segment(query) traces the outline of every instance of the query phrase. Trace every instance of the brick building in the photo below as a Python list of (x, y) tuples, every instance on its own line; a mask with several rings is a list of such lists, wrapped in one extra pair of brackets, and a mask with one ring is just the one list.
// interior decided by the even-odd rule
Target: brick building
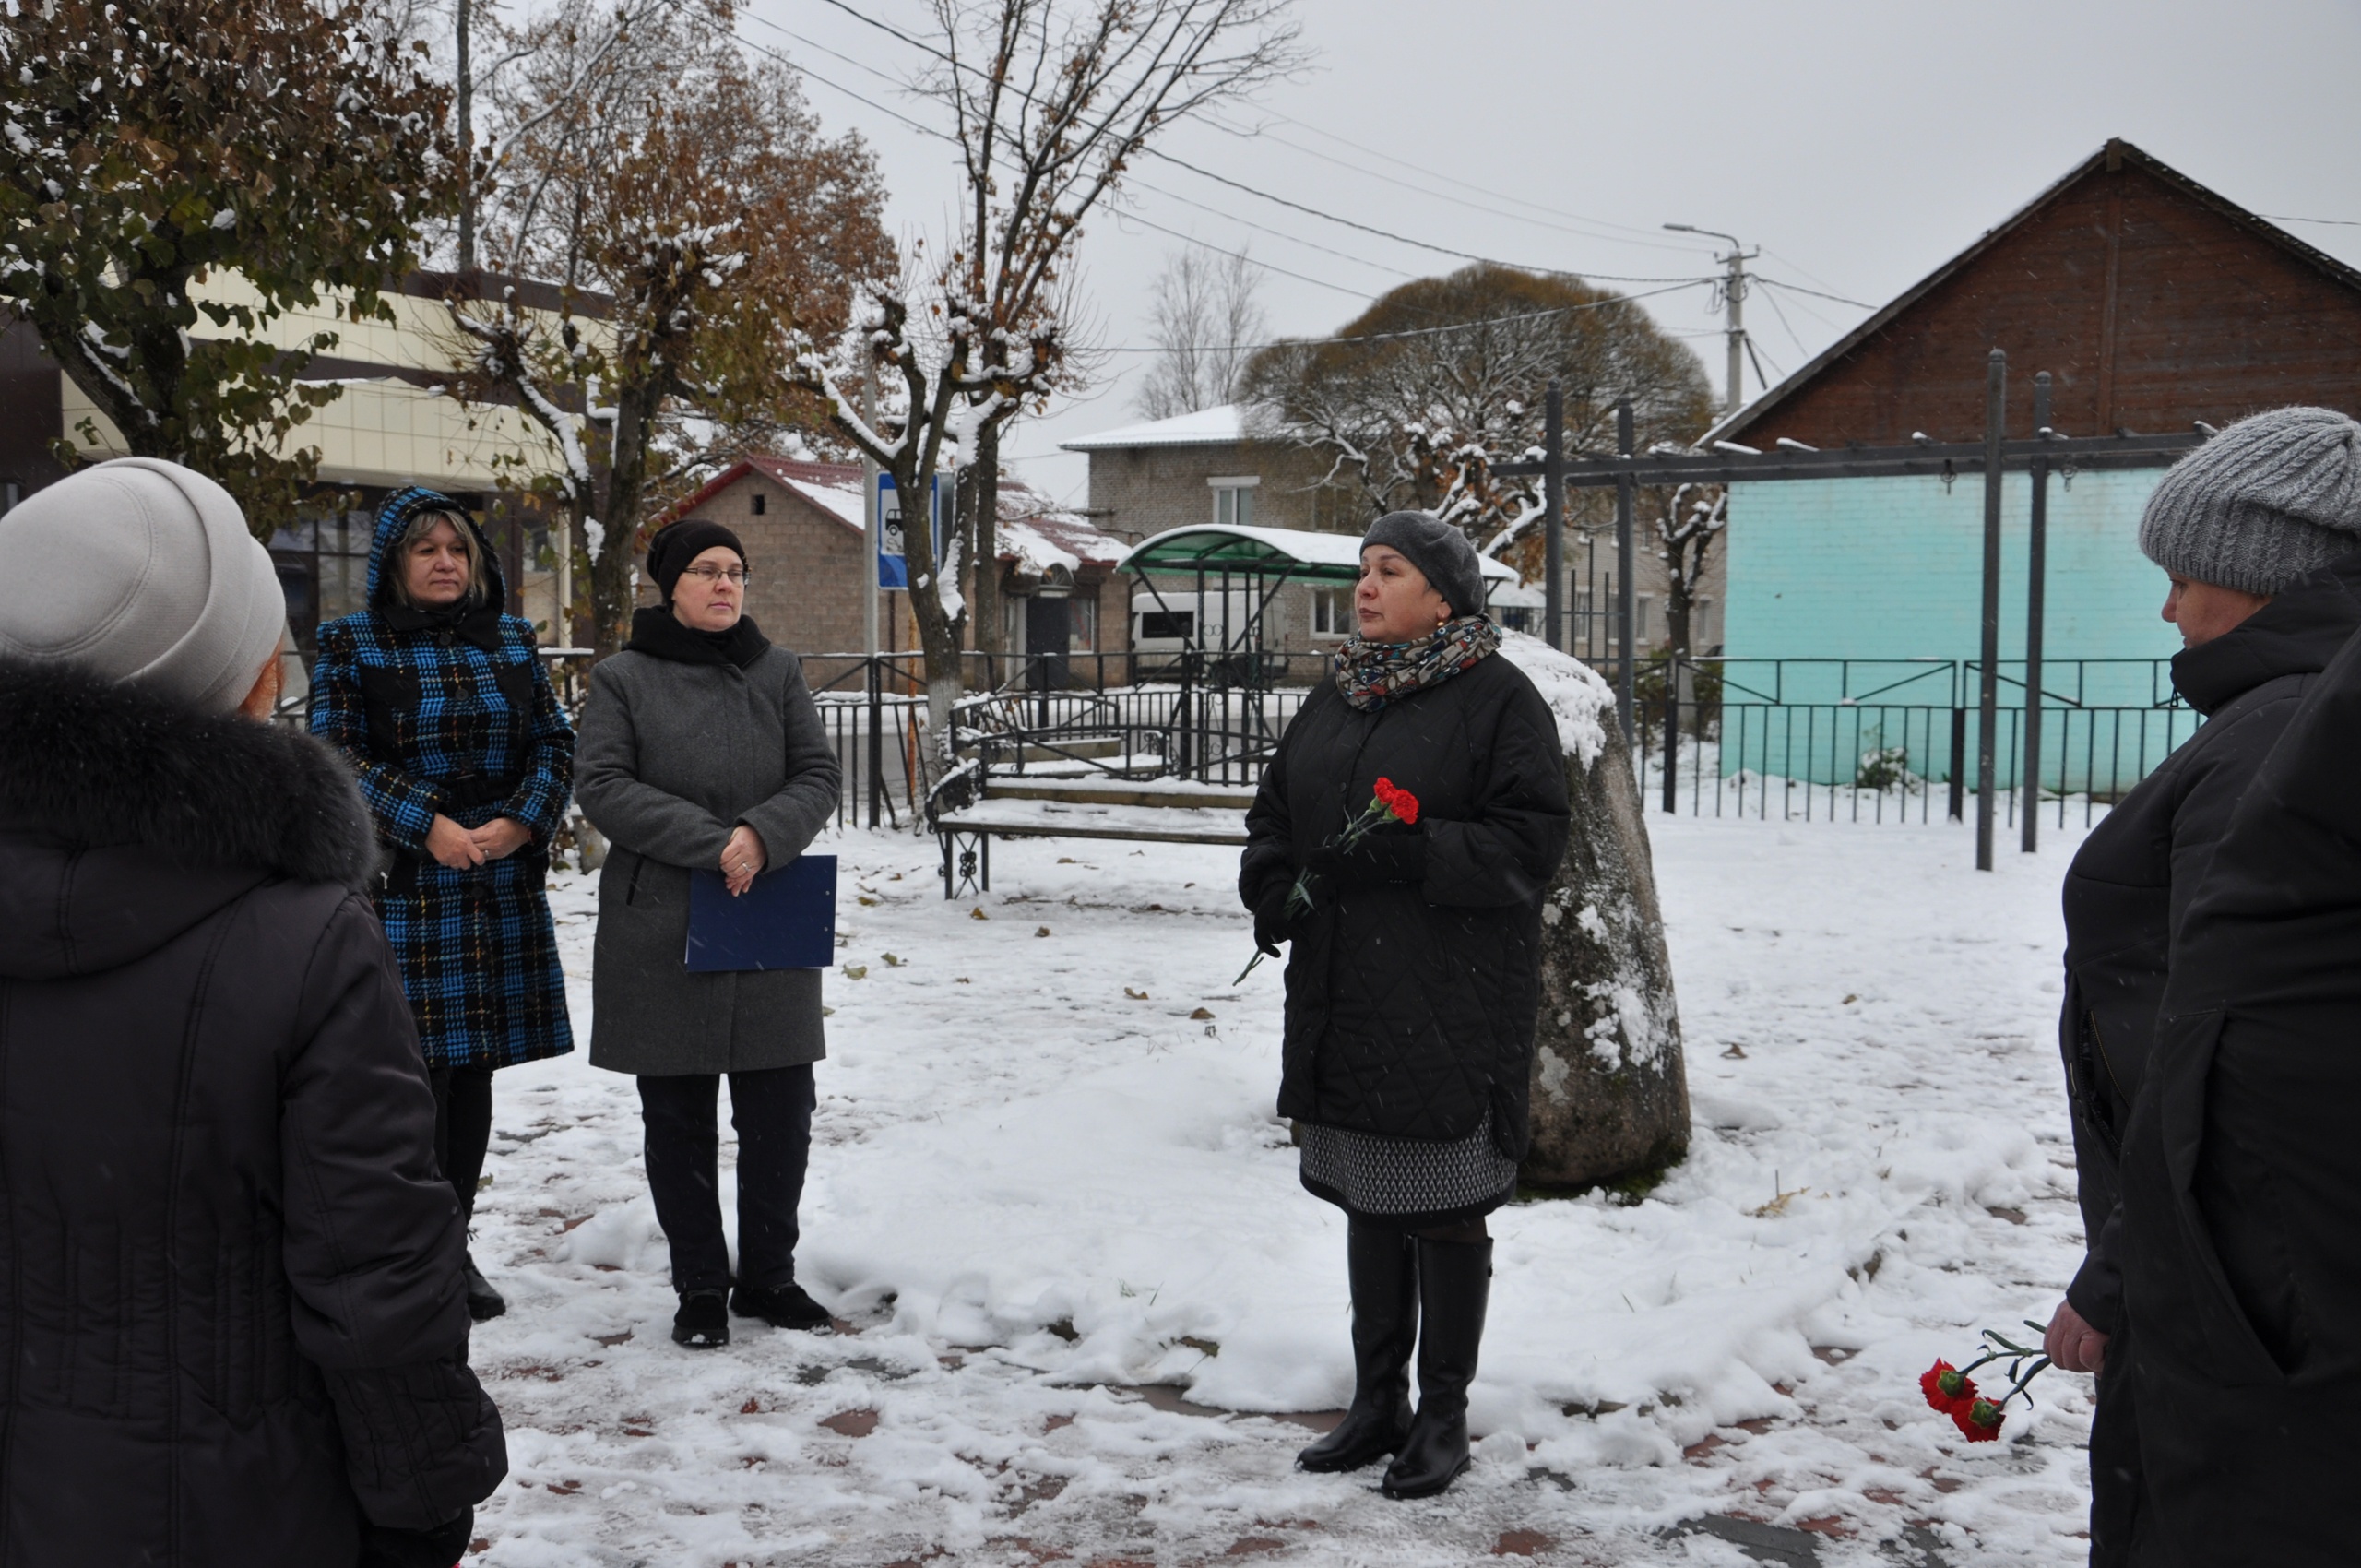
[[(2070, 436), (2216, 427), (2264, 408), (2310, 402), (2361, 416), (2361, 275), (2130, 145), (2114, 140), (1797, 373), (1719, 425), (1709, 436), (1766, 449), (1784, 438), (1820, 447), (1982, 439), (1987, 351), (1998, 346), (2009, 355), (2008, 434), (2031, 435), (2035, 373), (2052, 374), (2052, 427)], [(1973, 658), (1978, 643), (1982, 512), (1981, 481), (1902, 476), (1733, 485), (1727, 548), (1726, 648), (1740, 657)], [(2136, 549), (2137, 520), (2161, 469), (2087, 472), (2050, 485), (2046, 644), (2050, 659), (2158, 659), (2177, 650), (2178, 637), (2157, 615), (2166, 583)], [(2016, 474), (2004, 484), (2003, 659), (2023, 657), (2028, 479)], [(2151, 701), (2144, 665), (2123, 700)]]
[[(862, 468), (756, 454), (738, 462), (668, 511), (658, 523), (694, 516), (725, 524), (745, 541), (753, 573), (746, 608), (770, 638), (804, 655), (859, 653), (862, 650), (865, 530)], [(1121, 654), (1126, 650), (1125, 583), (1114, 570), (1126, 547), (1087, 520), (1053, 505), (1005, 477), (1000, 490), (999, 564), (1004, 615), (1004, 647), (1012, 651), (1056, 651), (1041, 641), (1062, 620), (1068, 655)], [(879, 590), (879, 640), (884, 651), (914, 650), (919, 639), (906, 592)], [(655, 602), (654, 588), (643, 583), (643, 602)], [(1052, 603), (1062, 604), (1062, 615), (1041, 613)]]
[[(477, 515), (503, 555), (512, 610), (536, 623), (544, 643), (572, 643), (557, 614), (559, 574), (551, 535), (556, 514), (534, 498), (501, 489), (518, 473), (554, 472), (563, 461), (544, 431), (509, 405), (465, 405), (442, 393), (465, 346), (455, 339), (445, 300), (504, 291), (552, 327), (564, 303), (556, 286), (497, 275), (414, 272), (385, 295), (394, 319), (347, 319), (335, 294), (277, 317), (261, 329), (266, 339), (291, 349), (323, 331), (337, 334), (335, 351), (311, 360), (302, 379), (341, 384), (341, 395), (291, 430), (286, 446), (317, 448), (320, 505), (268, 541), (288, 600), (291, 627), (308, 654), (315, 625), (362, 607), (374, 514), (387, 494), (409, 483), (424, 484), (451, 495)], [(0, 511), (64, 475), (53, 445), (65, 438), (91, 461), (126, 454), (129, 446), (50, 353), (32, 326), (0, 306)], [(232, 275), (216, 274), (195, 290), (212, 303), (252, 303), (251, 291)], [(573, 318), (588, 334), (604, 334), (604, 297), (582, 292), (572, 300)]]

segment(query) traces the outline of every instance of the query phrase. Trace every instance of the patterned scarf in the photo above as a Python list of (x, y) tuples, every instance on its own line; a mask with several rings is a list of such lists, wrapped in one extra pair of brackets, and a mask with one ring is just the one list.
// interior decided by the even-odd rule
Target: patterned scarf
[(1334, 680), (1345, 699), (1356, 708), (1370, 712), (1465, 671), (1501, 647), (1501, 632), (1483, 615), (1457, 617), (1443, 623), (1425, 640), (1390, 644), (1370, 643), (1356, 633), (1335, 654)]

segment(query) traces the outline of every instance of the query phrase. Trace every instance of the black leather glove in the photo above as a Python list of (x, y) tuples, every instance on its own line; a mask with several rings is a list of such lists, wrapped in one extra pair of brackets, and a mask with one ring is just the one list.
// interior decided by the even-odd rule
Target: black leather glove
[(1379, 831), (1367, 836), (1347, 852), (1328, 846), (1313, 851), (1306, 864), (1323, 887), (1343, 891), (1361, 890), (1382, 885), (1417, 883), (1424, 880), (1427, 842), (1424, 834), (1412, 830), (1394, 832)]
[(428, 1529), (402, 1529), (364, 1524), (362, 1530), (359, 1568), (453, 1568), (464, 1558), (472, 1534), (473, 1508), (455, 1519)]
[(1289, 940), (1291, 921), (1287, 907), (1292, 889), (1292, 879), (1280, 879), (1271, 887), (1265, 890), (1253, 910), (1254, 938), (1258, 951), (1271, 956), (1280, 956), (1278, 944)]

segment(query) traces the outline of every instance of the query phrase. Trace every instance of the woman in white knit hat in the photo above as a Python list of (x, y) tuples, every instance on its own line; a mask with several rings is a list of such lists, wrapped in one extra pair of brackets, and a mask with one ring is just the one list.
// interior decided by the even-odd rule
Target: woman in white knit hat
[(271, 563), (220, 486), (170, 462), (128, 458), (79, 470), (0, 517), (0, 1255), (7, 1266), (9, 1371), (0, 1389), (0, 1560), (18, 1568), (163, 1562), (278, 1568), (454, 1562), (469, 1543), (473, 1509), (506, 1470), (500, 1418), (467, 1368), (458, 1206), (433, 1160), (433, 1109), (407, 1003), (362, 884), (376, 861), (370, 821), (344, 764), (312, 739), (268, 724), (286, 608)]

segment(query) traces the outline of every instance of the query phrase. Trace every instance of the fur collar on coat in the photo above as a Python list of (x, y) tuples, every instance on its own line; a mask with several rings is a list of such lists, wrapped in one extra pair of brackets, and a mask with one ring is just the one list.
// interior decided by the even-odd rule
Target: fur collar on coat
[(326, 748), (303, 734), (235, 716), (211, 716), (66, 668), (0, 659), (0, 827), (40, 833), (77, 845), (136, 845), (182, 865), (258, 869), (298, 881), (361, 887), (377, 866), (374, 832), (348, 767)]

